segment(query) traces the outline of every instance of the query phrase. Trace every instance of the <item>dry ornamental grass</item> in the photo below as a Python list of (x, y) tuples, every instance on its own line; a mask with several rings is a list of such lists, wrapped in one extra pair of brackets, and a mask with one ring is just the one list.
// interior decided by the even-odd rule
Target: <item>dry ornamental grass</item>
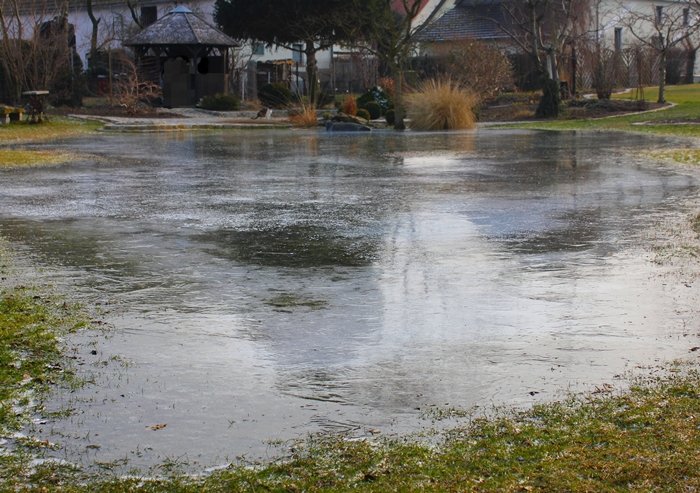
[(418, 92), (410, 97), (407, 102), (408, 110), (412, 129), (433, 131), (438, 130), (457, 130), (472, 129), (476, 127), (476, 119), (473, 109), (477, 102), (477, 98), (469, 91), (460, 87), (449, 79), (443, 80), (427, 80), (419, 86)]
[(290, 117), (290, 122), (294, 127), (305, 128), (313, 127), (318, 124), (318, 120), (315, 108), (310, 106), (306, 106), (294, 112), (294, 114)]

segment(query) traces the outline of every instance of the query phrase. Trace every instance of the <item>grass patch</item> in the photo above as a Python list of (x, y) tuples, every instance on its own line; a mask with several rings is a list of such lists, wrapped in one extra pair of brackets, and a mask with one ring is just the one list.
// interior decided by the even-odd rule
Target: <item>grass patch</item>
[(673, 149), (667, 149), (649, 152), (648, 155), (653, 158), (661, 160), (690, 165), (700, 165), (700, 149), (688, 149), (677, 148)]
[[(58, 385), (69, 387), (77, 383), (73, 370), (62, 354), (61, 337), (87, 325), (87, 318), (80, 314), (76, 306), (33, 287), (15, 286), (0, 289), (0, 433), (5, 434), (18, 430), (24, 426), (32, 413), (41, 411), (41, 404), (31, 404)], [(1, 273), (6, 276), (10, 261), (8, 252), (0, 250)]]
[(98, 122), (78, 121), (69, 119), (64, 117), (57, 117), (53, 116), (51, 120), (42, 124), (31, 124), (27, 122), (15, 122), (8, 124), (0, 125), (0, 145), (17, 144), (33, 142), (43, 142), (74, 137), (87, 134), (95, 131), (104, 125)]

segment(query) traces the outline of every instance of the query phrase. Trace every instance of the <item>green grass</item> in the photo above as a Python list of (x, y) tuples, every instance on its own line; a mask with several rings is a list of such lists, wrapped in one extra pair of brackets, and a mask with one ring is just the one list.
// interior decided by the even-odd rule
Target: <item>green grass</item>
[[(560, 130), (629, 131), (643, 133), (689, 137), (700, 137), (700, 125), (668, 125), (660, 124), (654, 125), (654, 122), (662, 122), (668, 120), (679, 120), (700, 118), (700, 84), (679, 86), (667, 86), (666, 91), (666, 100), (678, 104), (677, 106), (666, 110), (641, 114), (594, 120), (560, 120), (532, 123), (518, 124), (517, 128), (526, 128), (548, 130)], [(647, 88), (644, 92), (645, 100), (656, 101), (658, 94), (658, 88)], [(615, 95), (619, 98), (631, 98), (631, 94)], [(632, 125), (634, 124), (648, 121), (649, 125)]]
[(33, 124), (26, 122), (13, 122), (9, 124), (0, 125), (0, 146), (38, 142), (44, 142), (73, 137), (88, 134), (95, 131), (103, 126), (103, 123), (93, 122), (77, 121), (62, 117), (50, 117), (51, 120), (42, 124)]

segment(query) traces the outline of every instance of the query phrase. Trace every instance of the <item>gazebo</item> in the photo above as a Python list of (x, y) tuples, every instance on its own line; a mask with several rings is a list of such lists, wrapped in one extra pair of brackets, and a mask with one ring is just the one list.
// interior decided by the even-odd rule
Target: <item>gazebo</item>
[(239, 44), (183, 6), (179, 6), (123, 44), (134, 47), (137, 66), (144, 68), (149, 67), (152, 79), (160, 81), (163, 91), (163, 105), (170, 108), (194, 106), (203, 96), (227, 92), (228, 56), (228, 48), (240, 46)]

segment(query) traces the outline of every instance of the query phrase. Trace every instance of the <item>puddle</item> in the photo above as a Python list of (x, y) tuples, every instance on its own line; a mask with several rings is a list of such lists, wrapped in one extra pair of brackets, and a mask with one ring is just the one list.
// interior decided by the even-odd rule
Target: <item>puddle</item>
[(73, 283), (80, 297), (99, 305), (112, 336), (87, 335), (74, 341), (99, 384), (59, 400), (77, 405), (76, 415), (35, 429), (41, 439), (62, 437), (71, 456), (106, 462), (128, 458), (131, 465), (150, 465), (166, 459), (213, 466), (242, 455), (253, 459), (275, 453), (264, 440), (300, 439), (317, 430), (406, 433), (420, 425), (419, 415), (432, 405), (466, 407), (499, 404), (523, 405), (554, 398), (564, 389), (585, 390), (635, 367), (684, 356), (697, 340), (696, 290), (663, 277), (663, 268), (650, 262), (644, 238), (661, 219), (677, 214), (699, 192), (696, 178), (662, 164), (629, 158), (630, 151), (656, 142), (644, 136), (487, 130), (479, 133), (335, 135), (303, 131), (259, 131), (168, 135), (106, 135), (52, 147), (98, 157), (49, 168), (0, 170), (0, 232), (18, 247), (59, 273), (53, 281)]

